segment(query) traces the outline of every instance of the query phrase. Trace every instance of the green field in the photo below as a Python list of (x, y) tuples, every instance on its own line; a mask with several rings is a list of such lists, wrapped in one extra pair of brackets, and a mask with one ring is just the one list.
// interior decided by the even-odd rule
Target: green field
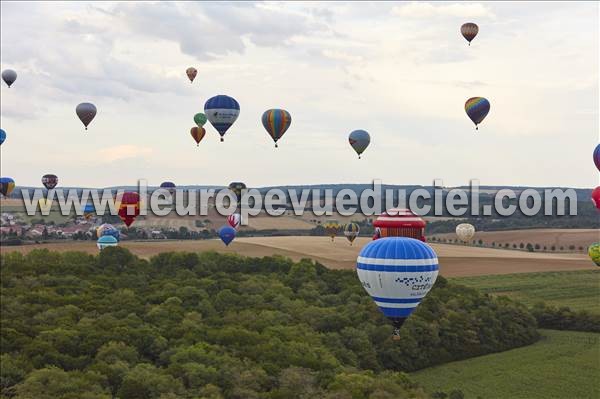
[(567, 306), (574, 310), (587, 310), (593, 313), (600, 313), (600, 269), (558, 272), (528, 273), (451, 278), (450, 281), (469, 286), (494, 295), (506, 295), (531, 307), (537, 302), (542, 301), (549, 305), (553, 305), (558, 307)]
[(430, 393), (440, 390), (449, 391), (453, 389), (461, 389), (467, 398), (507, 398), (548, 399), (552, 398), (571, 399), (600, 398), (600, 334), (549, 330), (541, 330), (542, 339), (533, 345), (508, 351), (450, 363), (413, 373), (412, 377)]

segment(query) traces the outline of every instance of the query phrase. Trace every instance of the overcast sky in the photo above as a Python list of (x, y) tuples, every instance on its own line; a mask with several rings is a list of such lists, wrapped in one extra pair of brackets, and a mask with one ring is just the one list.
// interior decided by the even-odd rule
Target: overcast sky
[[(377, 178), (388, 184), (431, 184), (434, 178), (443, 178), (445, 185), (466, 185), (472, 177), (480, 179), (482, 185), (513, 185), (594, 187), (599, 184), (591, 153), (599, 140), (599, 6), (597, 2), (467, 3), (323, 3), (199, 3), (96, 3), (1, 2), (1, 65), (16, 70), (19, 77), (11, 89), (1, 84), (1, 126), (9, 136), (1, 148), (2, 175), (13, 177), (18, 185), (39, 185), (43, 173), (57, 173), (61, 185), (96, 187), (134, 184), (142, 177), (155, 186), (168, 179), (178, 184), (225, 185), (232, 181), (244, 181), (250, 186), (326, 183), (365, 183)], [(203, 112), (204, 101), (217, 94), (228, 94), (240, 102), (241, 114), (221, 144), (217, 132), (207, 123), (207, 135), (197, 148), (189, 133), (195, 112)], [(276, 150), (259, 120), (264, 110), (276, 107), (290, 111), (293, 123)], [(465, 100), (478, 95), (490, 99), (491, 111), (477, 132), (463, 110)], [(373, 140), (360, 161), (346, 140), (353, 129), (366, 129)], [(99, 113), (86, 132), (74, 113), (79, 102), (94, 102)], [(470, 47), (459, 33), (462, 22), (477, 22), (481, 31)], [(184, 70), (191, 65), (199, 70), (193, 85), (188, 81)]]

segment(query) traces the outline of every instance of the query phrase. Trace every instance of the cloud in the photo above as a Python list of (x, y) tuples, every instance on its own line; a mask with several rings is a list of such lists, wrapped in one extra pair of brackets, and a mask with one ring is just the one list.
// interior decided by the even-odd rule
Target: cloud
[(394, 15), (406, 18), (422, 19), (436, 17), (451, 17), (474, 18), (488, 18), (492, 19), (495, 17), (488, 7), (478, 3), (466, 3), (440, 4), (434, 5), (430, 3), (414, 2), (405, 5), (393, 7), (392, 12)]
[(128, 159), (150, 157), (153, 153), (153, 149), (149, 147), (138, 146), (130, 145), (119, 145), (117, 146), (109, 147), (97, 150), (97, 156), (99, 160), (102, 160), (102, 162), (113, 162)]

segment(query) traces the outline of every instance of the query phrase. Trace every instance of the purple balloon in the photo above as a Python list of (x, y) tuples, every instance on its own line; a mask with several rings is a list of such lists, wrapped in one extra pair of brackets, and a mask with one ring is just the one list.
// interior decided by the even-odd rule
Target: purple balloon
[(86, 130), (89, 124), (94, 118), (97, 112), (95, 105), (90, 103), (80, 103), (76, 108), (76, 113), (77, 115), (84, 125)]
[(598, 170), (600, 171), (600, 144), (598, 144), (595, 149), (593, 155), (594, 162)]

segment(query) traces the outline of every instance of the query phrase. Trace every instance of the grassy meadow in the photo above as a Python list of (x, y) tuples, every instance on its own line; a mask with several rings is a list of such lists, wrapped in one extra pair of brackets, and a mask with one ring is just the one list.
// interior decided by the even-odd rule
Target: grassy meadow
[(600, 314), (600, 268), (590, 268), (590, 270), (564, 271), (555, 272), (527, 273), (465, 277), (455, 277), (450, 280), (495, 295), (506, 295), (531, 307), (537, 302), (543, 301), (547, 304), (559, 307), (566, 306), (574, 310), (586, 310), (592, 313)]
[(542, 340), (532, 345), (508, 351), (450, 363), (422, 370), (410, 375), (430, 393), (438, 391), (462, 390), (466, 399), (477, 398), (491, 399), (495, 398), (530, 399), (572, 398), (583, 399), (600, 397), (600, 334), (567, 331), (541, 330)]

